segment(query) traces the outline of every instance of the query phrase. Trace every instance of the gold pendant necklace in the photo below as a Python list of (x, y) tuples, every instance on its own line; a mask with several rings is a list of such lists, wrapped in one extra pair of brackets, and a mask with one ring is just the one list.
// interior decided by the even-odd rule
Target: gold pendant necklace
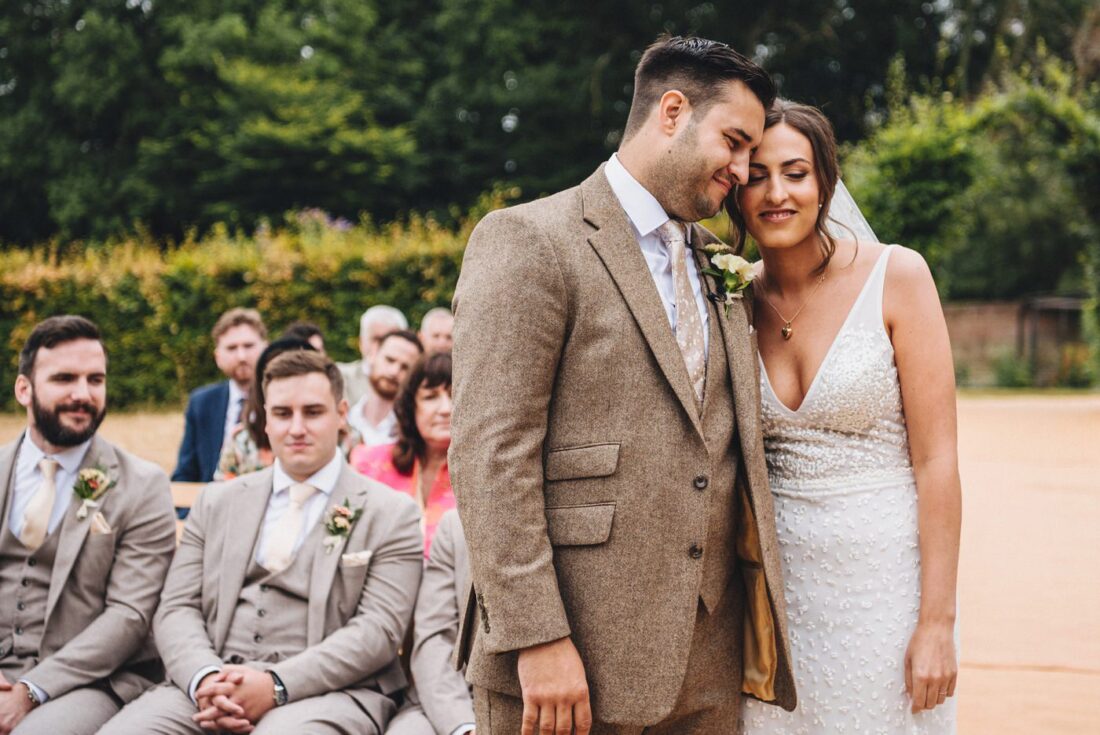
[(793, 322), (801, 313), (806, 306), (816, 294), (825, 280), (826, 274), (824, 271), (819, 278), (816, 286), (792, 317), (788, 319), (781, 313), (768, 297), (763, 288), (761, 288), (761, 294), (766, 302), (780, 318), (784, 323), (780, 331), (783, 339), (788, 342), (793, 335)]

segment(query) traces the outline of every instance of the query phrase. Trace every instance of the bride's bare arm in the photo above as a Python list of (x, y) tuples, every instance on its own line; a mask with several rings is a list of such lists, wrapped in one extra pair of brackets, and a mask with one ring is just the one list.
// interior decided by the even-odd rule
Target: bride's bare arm
[(914, 712), (935, 707), (954, 693), (957, 671), (954, 632), (961, 515), (961, 484), (958, 470), (956, 400), (953, 362), (945, 320), (932, 276), (923, 258), (913, 250), (897, 248), (889, 260), (885, 286), (884, 315), (894, 348), (918, 494), (919, 547), (921, 562), (921, 601), (919, 617), (906, 654), (906, 681)]

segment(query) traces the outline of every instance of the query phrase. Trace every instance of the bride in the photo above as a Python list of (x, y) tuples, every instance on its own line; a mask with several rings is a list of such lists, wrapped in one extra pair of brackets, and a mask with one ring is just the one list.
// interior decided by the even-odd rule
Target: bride
[[(764, 136), (751, 161), (748, 182), (733, 192), (728, 206), (741, 248), (748, 233), (757, 243), (763, 260), (752, 289), (755, 334), (759, 344), (764, 438), (784, 571), (798, 709), (793, 714), (747, 699), (743, 717), (745, 734), (908, 733), (954, 733), (957, 660), (955, 645), (956, 585), (961, 503), (956, 444), (956, 417), (953, 366), (945, 322), (930, 271), (919, 254), (903, 247), (878, 243), (839, 182), (835, 138), (829, 121), (815, 108), (779, 99), (766, 116)], [(835, 217), (846, 206), (853, 216)]]

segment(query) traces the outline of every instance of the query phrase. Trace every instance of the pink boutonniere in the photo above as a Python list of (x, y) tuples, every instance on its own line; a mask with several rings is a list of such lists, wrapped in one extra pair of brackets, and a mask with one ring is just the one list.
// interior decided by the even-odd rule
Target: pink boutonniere
[(344, 503), (333, 505), (327, 515), (325, 525), (326, 537), (324, 541), (326, 553), (330, 553), (349, 536), (352, 527), (362, 514), (363, 508), (352, 509), (349, 500), (345, 499)]
[(105, 469), (97, 465), (80, 470), (73, 488), (75, 495), (83, 501), (77, 512), (77, 518), (82, 521), (87, 517), (89, 510), (99, 508), (99, 499), (109, 490), (117, 484), (116, 480), (110, 478)]

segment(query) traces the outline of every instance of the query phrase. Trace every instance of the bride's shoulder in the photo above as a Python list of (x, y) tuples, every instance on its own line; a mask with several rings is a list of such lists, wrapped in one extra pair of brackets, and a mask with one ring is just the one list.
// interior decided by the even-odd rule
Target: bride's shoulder
[(917, 251), (900, 245), (893, 245), (891, 249), (884, 279), (884, 310), (888, 319), (907, 316), (918, 319), (923, 319), (935, 311), (940, 310), (938, 292), (930, 269), (923, 255)]
[(901, 245), (889, 245), (890, 253), (885, 275), (887, 287), (904, 288), (920, 287), (932, 283), (932, 275), (929, 267), (923, 255), (917, 251)]

